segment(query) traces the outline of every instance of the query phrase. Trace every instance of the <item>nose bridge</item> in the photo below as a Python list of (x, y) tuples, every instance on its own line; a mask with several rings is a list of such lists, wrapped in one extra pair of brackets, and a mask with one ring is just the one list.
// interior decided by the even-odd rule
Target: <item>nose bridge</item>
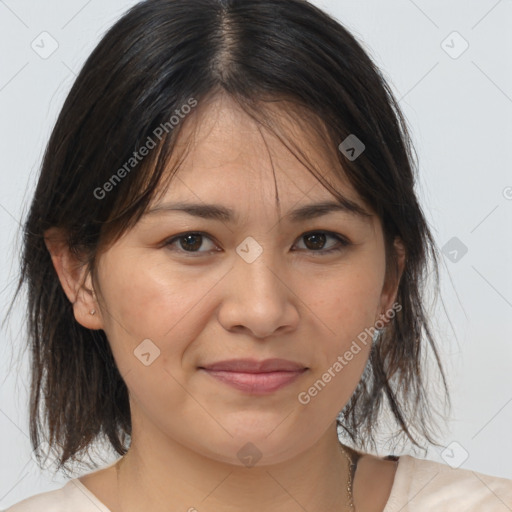
[(266, 237), (258, 236), (259, 242), (253, 236), (248, 236), (240, 243), (236, 249), (237, 257), (235, 261), (235, 271), (241, 287), (251, 292), (255, 295), (255, 300), (261, 299), (260, 294), (267, 295), (267, 300), (271, 300), (276, 294), (280, 294), (282, 285), (277, 277), (276, 260), (274, 253), (275, 248), (270, 244), (271, 236)]
[(260, 238), (261, 244), (254, 237), (248, 237), (242, 241), (236, 249), (237, 254), (231, 272), (231, 277), (225, 289), (219, 315), (219, 320), (226, 330), (230, 330), (234, 328), (246, 328), (254, 335), (262, 338), (270, 336), (273, 332), (280, 328), (296, 326), (299, 316), (290, 297), (289, 287), (285, 286), (283, 282), (283, 274), (280, 269), (281, 265), (275, 255), (275, 250), (270, 236)]

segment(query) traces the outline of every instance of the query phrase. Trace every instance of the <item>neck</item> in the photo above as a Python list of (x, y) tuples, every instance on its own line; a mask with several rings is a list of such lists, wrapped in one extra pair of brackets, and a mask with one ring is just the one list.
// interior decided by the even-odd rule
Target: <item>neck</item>
[(144, 510), (155, 512), (175, 510), (210, 512), (237, 512), (242, 509), (247, 512), (294, 512), (300, 508), (309, 512), (318, 512), (328, 510), (351, 511), (350, 498), (347, 494), (347, 484), (349, 480), (349, 461), (340, 448), (334, 425), (318, 442), (307, 450), (282, 463), (263, 466), (256, 465), (249, 467), (232, 465), (201, 454), (176, 443), (162, 444), (153, 440), (150, 436), (138, 437), (132, 434), (132, 443), (129, 451), (118, 466), (119, 488), (119, 512), (129, 512)]

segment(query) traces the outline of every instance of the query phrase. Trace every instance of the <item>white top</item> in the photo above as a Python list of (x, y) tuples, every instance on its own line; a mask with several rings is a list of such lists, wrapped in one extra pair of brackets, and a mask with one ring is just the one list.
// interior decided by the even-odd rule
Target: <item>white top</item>
[[(420, 459), (407, 455), (401, 455), (398, 460), (398, 465), (390, 496), (383, 512), (451, 512), (455, 511), (474, 512), (512, 512), (512, 480), (487, 475), (461, 468), (455, 469), (441, 463)], [(17, 503), (3, 512), (111, 512), (103, 503), (76, 478), (69, 481), (62, 488), (38, 494)]]

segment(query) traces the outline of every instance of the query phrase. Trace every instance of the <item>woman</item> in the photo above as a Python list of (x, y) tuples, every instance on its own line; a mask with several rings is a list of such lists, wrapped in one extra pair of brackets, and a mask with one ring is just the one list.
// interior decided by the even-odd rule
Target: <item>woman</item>
[[(104, 37), (86, 63), (69, 94), (50, 139), (25, 231), (21, 284), (28, 287), (32, 355), (31, 440), (36, 448), (46, 427), (62, 469), (104, 436), (122, 457), (112, 465), (72, 480), (61, 489), (33, 496), (9, 508), (10, 512), (67, 510), (117, 512), (178, 510), (221, 511), (356, 510), (360, 512), (396, 512), (400, 510), (511, 510), (512, 481), (416, 458), (410, 455), (379, 457), (366, 452), (373, 447), (385, 397), (401, 435), (420, 448), (422, 440), (435, 445), (433, 409), (427, 398), (420, 358), (428, 340), (446, 390), (446, 383), (424, 309), (422, 287), (430, 256), (436, 273), (436, 247), (416, 197), (410, 142), (402, 115), (384, 79), (358, 43), (340, 24), (303, 0), (148, 0), (133, 7)], [(337, 426), (353, 445), (340, 444)]]

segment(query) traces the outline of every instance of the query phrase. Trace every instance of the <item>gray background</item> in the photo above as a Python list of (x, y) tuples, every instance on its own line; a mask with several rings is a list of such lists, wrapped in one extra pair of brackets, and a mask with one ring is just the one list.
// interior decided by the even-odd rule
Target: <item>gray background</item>
[[(413, 1), (409, 0), (333, 1), (313, 2), (331, 13), (359, 38), (389, 80), (409, 123), (420, 160), (419, 196), (440, 248), (445, 247), (441, 271), (442, 297), (432, 312), (442, 356), (450, 380), (454, 407), (443, 438), (448, 450), (430, 449), (427, 458), (444, 462), (456, 461), (461, 467), (512, 479), (512, 342), (512, 274), (509, 267), (512, 260), (512, 142), (512, 0)], [(0, 312), (3, 318), (14, 291), (19, 254), (18, 222), (25, 216), (45, 146), (60, 107), (81, 65), (104, 33), (123, 12), (136, 2), (123, 0), (89, 0), (48, 1), (0, 0), (0, 148), (1, 152), (0, 177)], [(29, 378), (26, 353), (22, 353), (24, 321), (22, 308), (17, 306), (10, 322), (0, 333), (0, 510), (36, 493), (61, 487), (66, 479), (38, 469), (33, 460), (28, 437), (27, 397)], [(103, 451), (105, 463), (114, 459), (111, 453)], [(44, 55), (53, 45), (59, 45), (51, 55)]]

